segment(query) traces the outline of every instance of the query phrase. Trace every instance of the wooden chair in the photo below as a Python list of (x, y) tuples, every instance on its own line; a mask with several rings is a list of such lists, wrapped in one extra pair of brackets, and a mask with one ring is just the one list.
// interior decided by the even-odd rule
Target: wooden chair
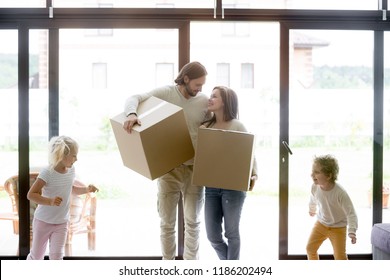
[[(72, 239), (75, 234), (88, 233), (88, 250), (95, 250), (96, 246), (96, 209), (97, 201), (95, 193), (89, 193), (84, 195), (78, 196), (72, 194), (71, 198), (70, 221), (68, 229), (68, 234), (65, 246), (65, 256), (72, 256)], [(12, 212), (15, 217), (14, 224), (14, 233), (19, 234), (19, 216), (18, 212), (19, 206), (19, 180), (18, 175), (14, 175), (6, 180), (4, 187), (5, 190), (8, 194), (11, 200), (12, 206)], [(30, 246), (31, 248), (32, 236), (32, 231), (31, 224), (37, 204), (30, 202)], [(39, 172), (32, 172), (30, 175), (30, 188), (38, 176)]]
[[(14, 234), (18, 234), (18, 228), (19, 218), (17, 213), (14, 213), (13, 211), (11, 212), (1, 212), (0, 215), (0, 220), (4, 220), (11, 221), (13, 222), (13, 226)], [(4, 186), (0, 186), (0, 191), (5, 191)]]
[(96, 213), (97, 199), (95, 193), (88, 193), (82, 196), (72, 195), (71, 201), (70, 216), (70, 223), (69, 223), (67, 239), (65, 247), (65, 256), (72, 256), (72, 240), (74, 235), (77, 234), (87, 233), (88, 241), (88, 250), (94, 251), (96, 247)]
[[(18, 175), (15, 175), (9, 178), (8, 178), (4, 184), (4, 188), (7, 193), (8, 194), (11, 201), (12, 209), (12, 214), (16, 217), (13, 221), (14, 232), (15, 234), (19, 234), (19, 216), (18, 212), (19, 208), (19, 198), (18, 189), (19, 191), (18, 182)], [(33, 173), (30, 173), (30, 187), (35, 181), (39, 173), (35, 172), (31, 172)], [(34, 211), (36, 207), (35, 203), (30, 203), (30, 217), (32, 221), (33, 211)]]

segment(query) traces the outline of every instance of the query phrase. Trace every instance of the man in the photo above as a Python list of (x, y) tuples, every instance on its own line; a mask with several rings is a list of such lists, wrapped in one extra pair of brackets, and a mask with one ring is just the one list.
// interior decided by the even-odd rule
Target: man
[[(158, 210), (160, 218), (160, 227), (161, 231), (160, 235), (163, 259), (168, 260), (174, 259), (176, 254), (176, 234), (175, 234), (177, 211), (177, 207), (181, 193), (183, 198), (183, 209), (185, 230), (184, 243), (184, 250), (183, 259), (188, 260), (199, 259), (199, 252), (200, 213), (204, 203), (204, 190), (203, 186), (192, 186), (193, 159), (192, 159), (175, 168), (168, 173), (158, 178)], [(183, 109), (194, 148), (196, 144), (198, 127), (208, 114), (207, 109), (208, 97), (201, 92), (202, 88), (206, 80), (207, 72), (204, 66), (198, 62), (190, 62), (181, 69), (175, 81), (176, 85), (161, 87), (144, 94), (132, 96), (126, 100), (125, 108), (125, 112), (128, 118), (122, 127), (130, 134), (134, 125), (142, 125), (137, 115), (137, 105), (152, 96), (156, 97), (181, 107)]]

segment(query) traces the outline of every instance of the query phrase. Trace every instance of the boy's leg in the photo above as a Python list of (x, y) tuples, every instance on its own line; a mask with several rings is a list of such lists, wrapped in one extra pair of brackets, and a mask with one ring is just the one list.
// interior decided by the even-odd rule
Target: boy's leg
[(317, 221), (314, 225), (307, 244), (306, 248), (308, 260), (319, 260), (318, 249), (327, 238), (327, 227), (326, 227), (319, 222)]
[(334, 253), (334, 256), (335, 260), (348, 260), (348, 258), (346, 252), (346, 227), (342, 227), (340, 228), (332, 228), (330, 231), (329, 239), (330, 239), (333, 249)]

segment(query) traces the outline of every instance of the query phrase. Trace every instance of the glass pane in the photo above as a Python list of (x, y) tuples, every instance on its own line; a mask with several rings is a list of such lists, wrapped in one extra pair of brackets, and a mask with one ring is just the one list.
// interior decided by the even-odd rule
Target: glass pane
[[(29, 70), (30, 83), (29, 98), (29, 128), (30, 134), (30, 172), (40, 172), (41, 168), (48, 165), (47, 145), (48, 141), (48, 124), (49, 120), (48, 113), (48, 36), (48, 30), (31, 30), (29, 34), (30, 65)], [(32, 217), (34, 208), (30, 208), (30, 216)], [(47, 255), (49, 249), (47, 247)]]
[(382, 218), (384, 223), (390, 223), (390, 204), (389, 200), (390, 186), (390, 173), (389, 169), (390, 163), (390, 50), (390, 32), (385, 32), (384, 43), (384, 51), (385, 49), (384, 58), (385, 56), (384, 65), (384, 128), (384, 136), (383, 147), (384, 151), (383, 156), (383, 170), (384, 172), (383, 177), (383, 181), (384, 185), (382, 199), (383, 207)]
[[(373, 33), (368, 31), (295, 30), (290, 33), (291, 56), (290, 79), (290, 114), (289, 118), (290, 128), (290, 146), (294, 154), (290, 156), (289, 171), (289, 254), (306, 254), (306, 243), (316, 218), (308, 215), (308, 206), (311, 184), (312, 160), (315, 155), (332, 154), (338, 159), (340, 169), (337, 181), (345, 188), (352, 200), (359, 219), (359, 228), (357, 232), (358, 242), (354, 245), (347, 239), (347, 254), (360, 253), (371, 253), (370, 237), (372, 218), (372, 211), (368, 204), (367, 194), (372, 187), (373, 154), (372, 149), (373, 113), (373, 77), (372, 73)], [(318, 252), (322, 254), (334, 254), (329, 242), (325, 242)]]
[[(259, 179), (253, 191), (248, 193), (243, 209), (241, 221), (241, 260), (251, 260), (264, 258), (278, 260), (278, 222), (279, 217), (278, 202), (278, 176), (279, 106), (279, 25), (275, 23), (248, 23), (248, 28), (251, 32), (244, 37), (234, 22), (203, 22), (201, 23), (191, 23), (191, 60), (196, 60), (204, 64), (208, 72), (207, 79), (202, 91), (209, 96), (214, 86), (226, 83), (238, 94), (239, 102), (239, 116), (249, 131), (255, 134), (257, 138), (256, 155), (259, 173)], [(201, 234), (203, 239), (201, 243), (201, 259), (217, 260), (217, 256), (207, 239), (203, 223)], [(243, 64), (252, 65), (254, 87), (248, 87), (248, 73), (241, 73), (247, 71)], [(267, 230), (263, 229), (261, 225), (267, 225)], [(228, 28), (231, 32), (225, 32)]]
[(18, 246), (18, 221), (15, 216), (12, 206), (11, 199), (4, 189), (3, 185), (8, 178), (18, 173), (18, 79), (18, 32), (15, 30), (0, 30), (0, 39), (2, 43), (0, 45), (0, 102), (1, 106), (0, 115), (0, 185), (0, 232), (1, 236), (0, 243), (0, 255), (16, 255)]
[[(156, 206), (157, 196), (157, 187), (156, 183), (123, 166), (122, 160), (110, 124), (109, 119), (123, 112), (125, 100), (132, 94), (148, 91), (161, 84), (174, 84), (173, 77), (177, 77), (178, 61), (178, 30), (146, 29), (113, 29), (110, 37), (97, 32), (91, 37), (91, 30), (70, 30), (62, 29), (60, 33), (60, 125), (60, 134), (68, 135), (77, 140), (80, 146), (76, 168), (80, 179), (86, 184), (94, 183), (101, 191), (97, 194), (96, 239), (96, 250), (88, 250), (88, 242), (86, 233), (73, 236), (73, 255), (114, 256), (160, 256), (159, 219)], [(97, 77), (105, 82), (97, 82)], [(163, 82), (162, 77), (167, 78)]]
[(33, 8), (46, 7), (46, 0), (2, 0), (0, 3), (0, 8)]
[[(214, 7), (214, 0), (199, 0), (195, 1), (191, 0), (172, 0), (168, 1), (164, 0), (112, 0), (106, 1), (103, 5), (107, 5), (107, 3), (115, 8), (210, 8)], [(53, 7), (104, 7), (100, 2), (102, 1), (98, 0), (83, 1), (77, 0), (53, 0)]]
[(29, 121), (30, 127), (30, 167), (32, 171), (38, 170), (43, 166), (47, 165), (47, 154), (48, 132), (48, 70), (48, 30), (31, 30), (29, 35), (30, 43), (29, 47), (30, 53), (30, 92), (30, 103), (29, 107), (30, 113)]
[[(48, 135), (48, 108), (47, 75), (48, 71), (47, 66), (47, 30), (34, 30), (30, 32), (30, 69), (29, 73), (30, 81), (30, 102), (29, 106), (30, 114), (29, 120), (30, 128), (30, 161), (31, 171), (39, 171), (42, 166), (47, 164), (47, 153), (46, 146)], [(1, 127), (2, 134), (1, 135), (1, 186), (4, 184), (5, 180), (14, 175), (18, 175), (18, 108), (17, 73), (17, 54), (11, 52), (17, 49), (17, 32), (13, 31), (2, 31), (0, 35), (6, 44), (2, 46), (1, 56), (2, 74), (1, 104), (8, 104), (8, 106), (3, 106), (1, 113), (2, 120)], [(10, 234), (12, 231), (6, 231), (1, 236), (12, 237), (12, 242), (7, 241), (1, 248), (5, 254), (15, 255), (18, 247), (18, 234)], [(11, 212), (10, 197), (2, 191), (1, 196), (2, 202), (0, 211), (3, 213)]]
[(342, 1), (334, 0), (288, 0), (290, 1), (282, 0), (223, 0), (223, 8), (252, 9), (320, 9), (355, 10), (378, 10), (378, 0), (346, 0)]

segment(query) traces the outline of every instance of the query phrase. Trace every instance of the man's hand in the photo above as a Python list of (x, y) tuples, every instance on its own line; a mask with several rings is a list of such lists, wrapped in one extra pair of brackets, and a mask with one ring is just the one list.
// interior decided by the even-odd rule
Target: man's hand
[(124, 130), (125, 130), (129, 133), (131, 133), (132, 129), (134, 126), (135, 125), (141, 125), (141, 121), (139, 120), (137, 115), (135, 114), (130, 114), (127, 118), (123, 125)]

